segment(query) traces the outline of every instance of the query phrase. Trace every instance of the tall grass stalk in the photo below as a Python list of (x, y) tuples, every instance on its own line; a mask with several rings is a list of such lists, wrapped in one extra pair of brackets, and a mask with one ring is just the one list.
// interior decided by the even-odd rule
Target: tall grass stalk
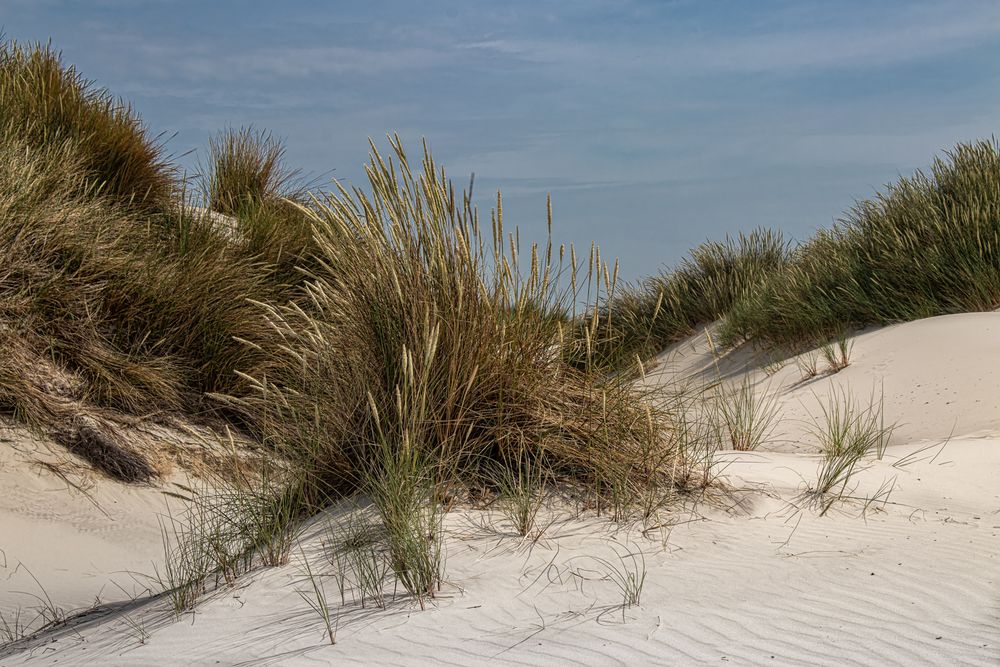
[(339, 614), (335, 619), (331, 619), (330, 607), (328, 603), (323, 583), (320, 575), (314, 572), (305, 554), (302, 550), (300, 554), (306, 577), (309, 581), (311, 590), (298, 592), (300, 596), (323, 621), (329, 643), (335, 646), (337, 627), (339, 620)]

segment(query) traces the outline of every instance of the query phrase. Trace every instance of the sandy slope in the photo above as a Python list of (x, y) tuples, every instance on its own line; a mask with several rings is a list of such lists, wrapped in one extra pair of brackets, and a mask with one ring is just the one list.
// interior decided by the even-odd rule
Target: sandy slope
[(734, 380), (749, 369), (759, 391), (777, 394), (783, 422), (769, 448), (808, 448), (808, 428), (831, 392), (844, 389), (865, 404), (872, 395), (884, 394), (884, 413), (888, 422), (897, 424), (894, 442), (928, 441), (974, 433), (1000, 435), (1000, 312), (942, 316), (863, 332), (853, 338), (849, 366), (834, 375), (825, 374), (826, 363), (817, 352), (799, 355), (804, 362), (810, 356), (818, 357), (819, 376), (804, 380), (795, 358), (776, 358), (783, 368), (769, 376), (761, 366), (773, 358), (744, 348), (717, 360), (712, 353), (711, 329), (700, 332), (662, 355), (647, 376), (648, 383), (714, 381), (719, 375)]
[[(20, 429), (4, 429), (6, 442), (0, 444), (0, 569), (0, 613), (11, 614), (17, 607), (28, 609), (39, 603), (35, 596), (51, 596), (56, 605), (71, 609), (89, 606), (98, 598), (114, 600), (122, 596), (114, 581), (131, 593), (141, 591), (126, 571), (148, 571), (150, 563), (162, 554), (159, 530), (154, 516), (167, 509), (161, 493), (146, 487), (132, 487), (104, 482), (92, 475), (81, 474), (80, 468), (68, 468), (70, 458), (60, 448), (32, 438)], [(62, 477), (45, 464), (57, 467), (66, 477)]]
[[(151, 579), (155, 563), (163, 559), (162, 527), (171, 528), (171, 517), (183, 516), (183, 503), (169, 494), (185, 492), (182, 487), (190, 484), (187, 472), (165, 460), (158, 464), (170, 473), (159, 486), (119, 484), (90, 469), (82, 460), (68, 453), (65, 448), (35, 436), (24, 429), (0, 421), (0, 539), (0, 614), (10, 622), (20, 612), (20, 621), (30, 623), (37, 617), (39, 608), (50, 604), (67, 613), (104, 603), (127, 600), (159, 590), (159, 584)], [(143, 447), (167, 449), (186, 461), (202, 456), (206, 440), (165, 428), (153, 427), (143, 433)]]
[[(326, 575), (333, 569), (322, 558), (325, 516), (307, 527), (289, 566), (257, 571), (234, 589), (223, 590), (175, 623), (163, 599), (109, 609), (1, 654), (0, 664), (339, 664), (496, 663), (677, 664), (1000, 664), (1000, 344), (1000, 315), (991, 313), (937, 318), (864, 333), (856, 338), (850, 368), (802, 384), (793, 363), (770, 377), (755, 371), (761, 391), (775, 392), (788, 418), (768, 451), (721, 454), (730, 493), (669, 515), (669, 525), (643, 536), (640, 526), (617, 529), (602, 519), (565, 516), (534, 546), (503, 532), (502, 520), (480, 512), (457, 511), (447, 515), (447, 587), (433, 608), (423, 612), (401, 599), (382, 611), (340, 604), (336, 586), (328, 578), (325, 586), (339, 624), (337, 646), (324, 645), (323, 624), (296, 592), (310, 589), (301, 567), (303, 556)], [(853, 500), (839, 503), (823, 517), (801, 504), (800, 493), (816, 473), (815, 447), (804, 424), (822, 396), (840, 384), (866, 396), (875, 381), (884, 385), (886, 414), (901, 425), (883, 461), (873, 461), (852, 483)], [(752, 359), (747, 351), (715, 362), (702, 334), (674, 348), (646, 381), (660, 381), (698, 371), (732, 373)], [(619, 590), (607, 575), (618, 554), (642, 552), (647, 576), (640, 606), (622, 610)], [(892, 480), (890, 502), (865, 510), (864, 501)], [(18, 512), (9, 507), (0, 517), (4, 531)], [(141, 501), (121, 499), (139, 517)], [(42, 526), (52, 522), (23, 514), (21, 519)]]

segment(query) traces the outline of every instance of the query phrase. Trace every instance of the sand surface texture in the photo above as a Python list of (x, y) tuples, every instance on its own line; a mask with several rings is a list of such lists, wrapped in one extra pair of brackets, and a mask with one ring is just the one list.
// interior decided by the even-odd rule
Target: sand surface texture
[[(756, 391), (774, 395), (783, 417), (769, 443), (754, 452), (720, 451), (717, 468), (726, 488), (697, 504), (667, 512), (661, 527), (619, 526), (553, 506), (545, 509), (547, 530), (535, 543), (513, 536), (497, 514), (460, 509), (446, 515), (446, 586), (426, 612), (409, 600), (387, 597), (387, 609), (363, 608), (348, 596), (344, 606), (331, 576), (323, 581), (337, 626), (337, 644), (328, 645), (322, 620), (302, 598), (311, 592), (303, 561), (324, 576), (333, 571), (324, 554), (328, 522), (341, 510), (334, 508), (305, 527), (288, 566), (258, 570), (175, 620), (164, 597), (122, 602), (0, 651), (1, 665), (304, 664), (737, 664), (914, 665), (1000, 665), (1000, 313), (940, 317), (861, 333), (853, 339), (850, 367), (804, 380), (794, 358), (775, 372), (751, 371)], [(165, 507), (159, 489), (124, 489), (98, 481), (86, 497), (15, 449), (1, 447), (0, 547), (6, 556), (0, 611), (35, 603), (14, 590), (33, 590), (16, 563), (25, 565), (58, 605), (77, 608), (101, 596), (124, 570), (148, 573), (162, 552), (158, 519)], [(898, 425), (882, 461), (869, 457), (841, 500), (822, 515), (801, 496), (816, 477), (819, 449), (810, 427), (830, 393), (844, 390), (863, 401), (881, 396), (885, 419)], [(643, 381), (651, 383), (741, 378), (746, 365), (761, 365), (748, 350), (715, 359), (709, 329), (665, 352)], [(616, 579), (631, 570), (646, 577), (639, 605), (624, 608)]]

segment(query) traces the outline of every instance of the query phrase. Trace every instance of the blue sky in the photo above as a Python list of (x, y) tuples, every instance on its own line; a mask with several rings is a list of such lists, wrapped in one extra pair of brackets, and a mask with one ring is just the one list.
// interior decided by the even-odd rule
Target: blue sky
[(655, 272), (703, 240), (767, 224), (801, 240), (901, 173), (909, 173), (958, 141), (989, 137), (1000, 129), (1000, 2), (686, 2), (524, 1), (500, 2), (241, 2), (0, 0), (0, 28), (19, 41), (49, 40), (88, 77), (133, 101), (153, 131), (174, 135), (167, 146), (191, 168), (210, 134), (229, 125), (267, 128), (286, 141), (289, 162), (310, 174), (360, 184), (369, 138), (397, 131), (414, 150), (423, 136), (454, 179), (464, 183), (473, 171), (482, 208), (489, 208), (490, 190), (503, 189), (506, 223), (519, 225), (529, 239), (544, 230), (546, 192), (553, 193), (556, 239), (584, 246), (596, 239), (606, 255), (620, 256), (626, 279)]

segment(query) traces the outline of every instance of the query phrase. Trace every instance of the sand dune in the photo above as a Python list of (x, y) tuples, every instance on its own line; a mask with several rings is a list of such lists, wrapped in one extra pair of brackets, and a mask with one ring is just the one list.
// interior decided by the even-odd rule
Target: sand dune
[[(971, 434), (1000, 436), (1000, 314), (989, 312), (941, 316), (865, 331), (851, 338), (850, 366), (834, 374), (825, 373), (827, 365), (818, 350), (798, 356), (804, 362), (814, 356), (820, 374), (805, 381), (794, 357), (784, 358), (742, 349), (718, 359), (713, 355), (712, 327), (703, 330), (659, 356), (646, 381), (650, 383), (712, 381), (720, 375), (731, 380), (749, 371), (759, 391), (776, 394), (783, 423), (769, 449), (782, 449), (782, 444), (807, 447), (809, 426), (832, 391), (843, 389), (864, 402), (873, 394), (884, 397), (884, 412), (887, 422), (897, 424), (893, 442), (930, 441)], [(770, 376), (762, 366), (772, 359), (783, 366)]]
[[(601, 518), (574, 516), (555, 507), (547, 510), (557, 520), (535, 545), (503, 532), (503, 520), (480, 511), (456, 510), (446, 516), (447, 586), (432, 608), (422, 612), (409, 600), (390, 602), (386, 610), (341, 604), (332, 580), (325, 586), (339, 624), (336, 646), (324, 642), (324, 625), (298, 592), (310, 590), (301, 559), (327, 574), (332, 570), (323, 555), (325, 524), (336, 509), (305, 526), (289, 566), (257, 570), (234, 589), (222, 589), (176, 622), (163, 598), (107, 608), (0, 653), (0, 664), (163, 664), (182, 659), (187, 664), (691, 664), (1000, 664), (1000, 348), (1000, 313), (940, 317), (866, 332), (856, 336), (849, 368), (803, 382), (793, 362), (772, 375), (753, 369), (759, 391), (775, 392), (785, 418), (775, 440), (756, 452), (721, 452), (720, 465), (727, 488), (712, 499), (670, 512), (667, 525), (644, 534), (641, 526), (618, 527)], [(136, 567), (160, 548), (156, 515), (163, 507), (156, 489), (91, 490), (113, 506), (111, 523), (91, 513), (85, 500), (45, 471), (26, 477), (25, 462), (14, 457), (0, 467), (5, 488), (17, 488), (0, 509), (1, 548), (23, 560), (60, 600), (85, 600), (115, 571)], [(900, 423), (883, 461), (872, 461), (853, 479), (848, 496), (823, 516), (805, 506), (800, 495), (815, 476), (818, 458), (806, 424), (820, 401), (839, 385), (866, 399), (873, 386), (882, 386), (887, 419)], [(729, 377), (758, 362), (748, 350), (715, 361), (705, 331), (665, 353), (647, 383), (719, 372)], [(646, 577), (640, 605), (622, 609), (620, 592), (609, 576), (609, 563), (644, 562)], [(95, 561), (60, 576), (71, 549)], [(893, 492), (879, 504), (864, 503), (889, 484)], [(12, 607), (11, 587), (0, 590), (4, 610)]]

